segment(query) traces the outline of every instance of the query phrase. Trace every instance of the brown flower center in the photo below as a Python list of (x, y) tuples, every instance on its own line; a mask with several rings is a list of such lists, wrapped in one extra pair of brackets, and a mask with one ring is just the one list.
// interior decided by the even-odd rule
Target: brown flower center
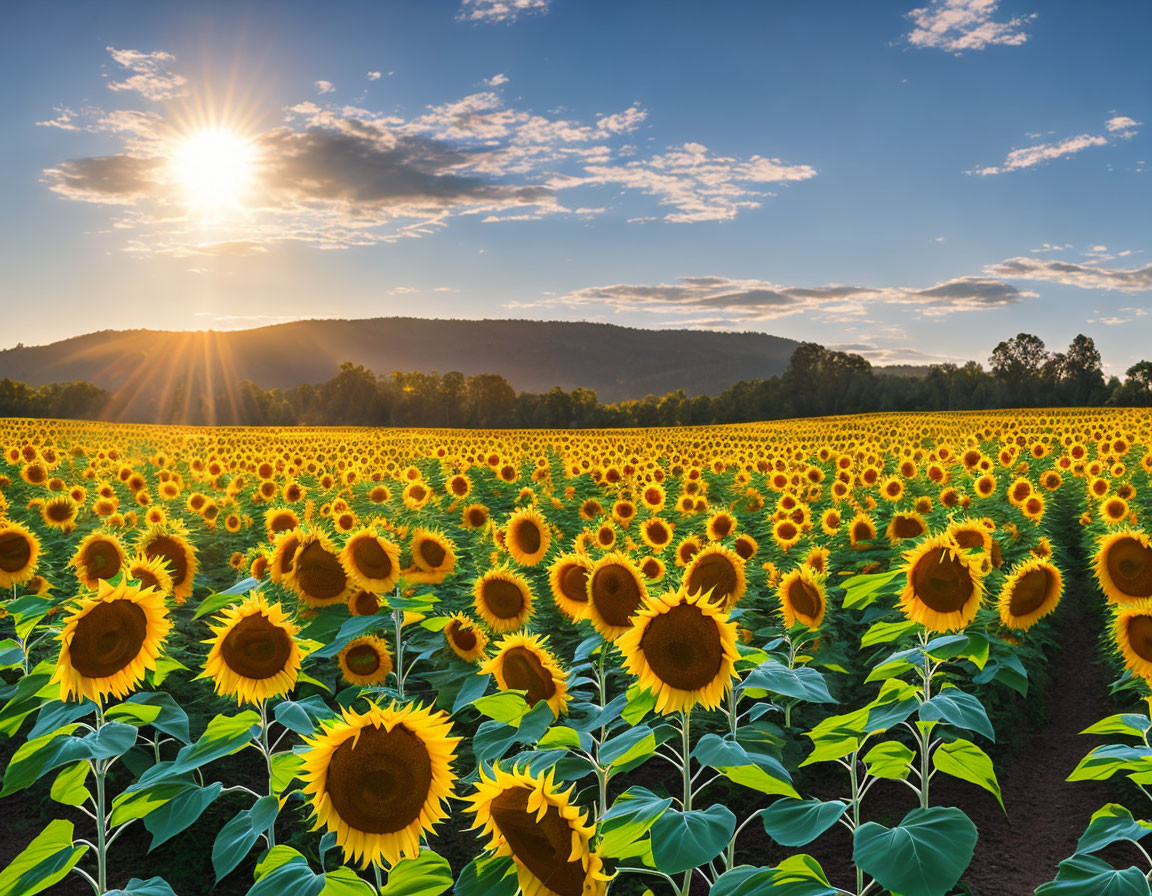
[(373, 834), (387, 834), (399, 831), (418, 819), (428, 797), (432, 782), (431, 760), (423, 741), (401, 724), (390, 730), (369, 725), (361, 730), (358, 738), (345, 740), (333, 753), (328, 763), (326, 789), (333, 806), (342, 821), (355, 830)]
[(112, 542), (101, 539), (90, 543), (83, 552), (81, 560), (87, 571), (87, 579), (107, 579), (113, 577), (119, 572), (121, 565), (121, 554)]
[(823, 600), (818, 590), (808, 583), (798, 578), (788, 588), (787, 596), (795, 614), (799, 616), (806, 621), (816, 619), (820, 614), (823, 608)]
[(1048, 591), (1050, 579), (1050, 572), (1044, 568), (1038, 568), (1029, 571), (1016, 582), (1009, 601), (1009, 611), (1012, 615), (1017, 617), (1029, 615), (1037, 610), (1043, 605)]
[(369, 616), (374, 615), (380, 610), (380, 604), (376, 595), (371, 592), (362, 589), (355, 594), (351, 603), (351, 608), (353, 615), (360, 616)]
[(722, 554), (714, 553), (704, 556), (695, 562), (687, 577), (687, 588), (690, 593), (707, 592), (711, 589), (710, 602), (718, 604), (726, 603), (738, 588), (738, 572), (729, 559)]
[(565, 565), (558, 577), (561, 592), (569, 600), (580, 603), (586, 603), (588, 599), (587, 592), (588, 570), (582, 564), (572, 563)]
[(174, 587), (178, 587), (184, 583), (188, 570), (188, 560), (183, 546), (174, 539), (168, 536), (162, 535), (153, 538), (144, 550), (145, 555), (150, 558), (160, 557), (166, 561), (171, 574)]
[(460, 620), (456, 619), (450, 622), (447, 628), (449, 636), (454, 644), (462, 651), (467, 652), (475, 649), (477, 642), (477, 637), (475, 631), (464, 628)]
[(124, 599), (116, 599), (97, 605), (79, 619), (69, 649), (71, 665), (82, 675), (89, 678), (99, 678), (111, 676), (130, 665), (138, 655), (145, 641), (147, 632), (147, 617), (145, 611), (132, 601)]
[(586, 874), (580, 860), (569, 861), (572, 847), (572, 832), (569, 822), (564, 819), (556, 807), (549, 805), (542, 819), (527, 809), (530, 791), (522, 786), (507, 789), (493, 800), (491, 810), (493, 820), (517, 859), (549, 890), (562, 896), (582, 896)]
[(304, 547), (295, 558), (296, 568), (296, 582), (302, 593), (311, 600), (324, 601), (337, 599), (343, 594), (347, 585), (347, 577), (337, 558), (318, 541), (313, 541)]
[(376, 538), (371, 536), (365, 536), (356, 540), (353, 546), (352, 555), (355, 566), (362, 576), (371, 579), (386, 579), (390, 577), (393, 571), (393, 563), (388, 553)]
[(642, 593), (640, 585), (629, 569), (619, 563), (610, 563), (598, 569), (592, 577), (590, 588), (591, 599), (601, 617), (610, 625), (620, 627), (631, 626), (630, 618), (642, 601)]
[(531, 555), (539, 552), (542, 542), (542, 535), (539, 528), (535, 522), (529, 519), (523, 519), (518, 521), (513, 531), (514, 542), (523, 553)]
[(285, 670), (291, 655), (292, 642), (287, 631), (275, 624), (262, 613), (255, 613), (244, 617), (230, 629), (221, 644), (221, 654), (224, 661), (233, 672), (245, 678), (259, 680), (271, 678)]
[(501, 619), (512, 619), (524, 612), (525, 600), (523, 593), (515, 583), (502, 579), (494, 579), (486, 580), (482, 585), (481, 594), (483, 601), (493, 615)]
[(507, 688), (527, 691), (526, 700), (530, 706), (534, 706), (539, 702), (550, 698), (556, 693), (556, 686), (551, 674), (544, 666), (538, 656), (526, 647), (517, 646), (509, 649), (503, 654), (502, 665), (502, 672)]
[(933, 548), (917, 561), (912, 574), (914, 595), (931, 609), (940, 613), (948, 613), (958, 611), (964, 607), (972, 597), (975, 587), (970, 573), (958, 558), (941, 548)]
[(1108, 550), (1105, 559), (1105, 565), (1114, 585), (1123, 595), (1133, 598), (1140, 598), (1152, 596), (1152, 547), (1143, 546), (1135, 537), (1125, 536), (1112, 544)]
[(1127, 624), (1127, 634), (1131, 648), (1138, 656), (1147, 661), (1152, 662), (1152, 617), (1145, 615), (1137, 615), (1129, 618)]
[(443, 546), (435, 540), (430, 538), (425, 538), (420, 541), (418, 548), (418, 553), (428, 567), (434, 570), (438, 569), (444, 564), (447, 557), (447, 552)]
[(649, 620), (640, 645), (648, 664), (659, 679), (674, 688), (688, 691), (701, 689), (715, 679), (721, 668), (723, 649), (720, 634), (715, 621), (692, 604), (681, 604)]
[(345, 655), (345, 662), (348, 668), (355, 674), (363, 676), (371, 675), (381, 667), (381, 659), (376, 649), (368, 644), (361, 644), (348, 649)]

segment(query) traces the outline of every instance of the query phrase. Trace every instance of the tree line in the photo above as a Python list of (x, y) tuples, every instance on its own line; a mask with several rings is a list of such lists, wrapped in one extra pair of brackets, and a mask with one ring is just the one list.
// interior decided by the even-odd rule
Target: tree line
[[(1079, 334), (1064, 352), (1050, 352), (1040, 338), (1023, 332), (996, 345), (986, 368), (979, 363), (930, 365), (922, 376), (897, 375), (874, 367), (862, 355), (831, 350), (815, 343), (801, 343), (783, 374), (738, 383), (716, 396), (688, 396), (683, 390), (615, 403), (601, 403), (593, 390), (555, 388), (545, 393), (517, 392), (501, 374), (401, 373), (381, 377), (365, 367), (346, 361), (335, 376), (319, 385), (305, 384), (287, 389), (265, 389), (247, 380), (212, 394), (186, 395), (180, 385), (159, 399), (146, 419), (132, 421), (176, 424), (257, 425), (335, 425), (502, 428), (589, 428), (718, 424), (787, 418), (888, 411), (972, 410), (1048, 406), (1152, 406), (1152, 361), (1141, 361), (1128, 369), (1124, 378), (1104, 376), (1100, 353), (1091, 338)], [(9, 379), (0, 380), (0, 416), (103, 419), (113, 406), (111, 393), (85, 382), (34, 387)]]

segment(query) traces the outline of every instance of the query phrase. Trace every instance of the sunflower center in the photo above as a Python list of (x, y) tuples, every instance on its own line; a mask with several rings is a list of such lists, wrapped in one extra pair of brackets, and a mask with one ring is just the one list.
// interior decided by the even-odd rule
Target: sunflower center
[(69, 504), (61, 502), (59, 503), (54, 502), (48, 505), (47, 512), (49, 518), (55, 522), (64, 522), (68, 520), (72, 517), (72, 509)]
[(347, 666), (354, 674), (365, 676), (370, 675), (378, 670), (381, 664), (380, 657), (375, 648), (368, 644), (363, 644), (350, 648), (345, 655), (345, 662)]
[(587, 590), (588, 571), (583, 565), (575, 563), (566, 566), (559, 577), (560, 588), (565, 597), (575, 602), (586, 603), (588, 599)]
[(327, 771), (327, 793), (340, 819), (354, 830), (374, 834), (389, 834), (402, 830), (419, 818), (429, 794), (433, 776), (430, 756), (422, 740), (403, 725), (398, 725), (390, 731), (370, 725), (361, 730), (358, 738), (345, 740), (332, 754)]
[(282, 575), (287, 575), (291, 573), (294, 567), (294, 560), (295, 554), (299, 546), (299, 540), (295, 537), (289, 537), (283, 544), (279, 553), (280, 561), (280, 570)]
[(392, 561), (387, 552), (374, 537), (366, 537), (357, 541), (353, 548), (352, 554), (357, 568), (365, 577), (373, 579), (387, 579), (393, 571)]
[(531, 791), (523, 786), (507, 789), (494, 799), (490, 810), (494, 823), (508, 843), (516, 859), (525, 867), (549, 890), (561, 896), (581, 896), (586, 876), (580, 859), (569, 861), (572, 849), (572, 829), (555, 806), (548, 805), (542, 818), (527, 809)]
[(354, 596), (352, 608), (354, 615), (361, 616), (369, 616), (374, 615), (380, 610), (380, 605), (376, 595), (371, 592), (365, 590), (361, 590)]
[(694, 593), (712, 591), (709, 600), (713, 603), (725, 603), (738, 587), (737, 571), (731, 562), (721, 554), (709, 554), (700, 559), (690, 571), (687, 584), (689, 592)]
[(421, 541), (418, 551), (422, 559), (427, 563), (430, 568), (435, 569), (440, 568), (446, 559), (447, 553), (444, 547), (436, 541), (429, 538), (427, 538)]
[(946, 553), (943, 548), (933, 548), (916, 563), (913, 573), (913, 585), (915, 596), (932, 610), (941, 613), (957, 612), (964, 607), (972, 597), (974, 586), (970, 573), (958, 557)]
[(283, 628), (275, 624), (262, 613), (256, 613), (244, 617), (230, 629), (221, 644), (221, 655), (231, 670), (244, 678), (260, 680), (271, 678), (284, 670), (291, 655), (291, 638)]
[(796, 615), (806, 619), (815, 619), (820, 613), (822, 601), (819, 592), (808, 583), (799, 578), (788, 587), (788, 599), (791, 604)]
[(731, 532), (732, 526), (732, 521), (726, 517), (720, 517), (713, 521), (713, 533), (719, 538), (724, 538)]
[(88, 572), (89, 578), (104, 579), (111, 578), (119, 571), (121, 563), (120, 554), (112, 543), (102, 540), (98, 540), (89, 545), (82, 555), (82, 561)]
[(469, 629), (464, 629), (460, 620), (453, 620), (448, 627), (448, 633), (454, 644), (461, 650), (465, 652), (471, 651), (476, 647), (477, 639), (475, 632)]
[(1107, 553), (1105, 562), (1109, 573), (1117, 589), (1124, 594), (1133, 597), (1145, 597), (1152, 596), (1152, 548), (1143, 545), (1136, 538), (1125, 536), (1112, 544)]
[(1132, 650), (1144, 660), (1152, 662), (1152, 616), (1142, 615), (1138, 615), (1128, 618), (1127, 629), (1128, 639)]
[(640, 604), (642, 597), (641, 589), (635, 578), (628, 569), (619, 564), (609, 564), (596, 571), (591, 580), (591, 599), (602, 618), (612, 626), (630, 626), (630, 618)]
[(556, 686), (551, 674), (544, 666), (537, 655), (525, 647), (517, 646), (511, 648), (504, 653), (502, 664), (502, 671), (507, 688), (526, 691), (526, 702), (533, 707), (539, 702), (550, 698), (556, 693)]
[(723, 657), (723, 648), (719, 631), (713, 619), (691, 604), (681, 604), (651, 619), (646, 628), (640, 645), (648, 664), (659, 679), (674, 688), (691, 691), (703, 688), (715, 679), (720, 670)]
[(159, 589), (159, 582), (156, 576), (146, 569), (135, 567), (130, 570), (129, 577), (135, 579), (144, 588), (155, 588)]
[(138, 655), (145, 641), (147, 632), (147, 617), (145, 611), (130, 600), (116, 599), (95, 606), (77, 621), (75, 632), (69, 647), (69, 654), (72, 666), (82, 675), (89, 678), (109, 677), (130, 665)]
[(172, 577), (173, 585), (177, 587), (184, 583), (188, 569), (187, 558), (183, 547), (174, 539), (168, 536), (157, 536), (145, 548), (144, 552), (149, 558), (160, 557), (167, 561)]
[(515, 542), (524, 553), (531, 555), (539, 551), (542, 543), (541, 533), (537, 525), (532, 520), (520, 520), (514, 531)]
[(924, 527), (917, 518), (903, 515), (898, 515), (893, 519), (892, 530), (896, 538), (903, 539), (915, 538), (924, 532)]
[(482, 591), (484, 602), (495, 616), (502, 619), (509, 619), (517, 617), (523, 611), (525, 603), (524, 596), (517, 585), (504, 579), (492, 579), (484, 583)]
[(487, 514), (482, 510), (478, 508), (471, 509), (468, 515), (470, 525), (475, 528), (478, 528), (484, 524), (487, 520)]
[(1029, 571), (1016, 582), (1009, 603), (1009, 611), (1014, 617), (1026, 616), (1038, 610), (1043, 604), (1048, 592), (1050, 576), (1049, 571), (1041, 567)]
[(347, 586), (346, 574), (335, 556), (323, 547), (319, 541), (313, 541), (302, 549), (296, 559), (296, 581), (303, 594), (315, 600), (331, 600), (340, 596)]

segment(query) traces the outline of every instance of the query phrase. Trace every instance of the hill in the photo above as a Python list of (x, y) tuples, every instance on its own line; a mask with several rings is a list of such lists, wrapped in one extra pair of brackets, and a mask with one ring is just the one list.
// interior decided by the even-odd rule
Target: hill
[(319, 383), (335, 375), (342, 361), (352, 361), (385, 376), (394, 371), (500, 373), (519, 391), (546, 392), (554, 387), (594, 389), (601, 401), (613, 402), (683, 389), (688, 395), (716, 395), (739, 380), (765, 378), (782, 372), (798, 342), (765, 334), (675, 330), (644, 330), (599, 323), (510, 320), (447, 320), (397, 317), (360, 320), (305, 320), (239, 331), (105, 330), (40, 346), (21, 346), (0, 352), (0, 378), (9, 377), (35, 386), (83, 380), (113, 392), (118, 415), (146, 414), (159, 396), (180, 389), (186, 396), (249, 379), (264, 388), (289, 388), (306, 382)]

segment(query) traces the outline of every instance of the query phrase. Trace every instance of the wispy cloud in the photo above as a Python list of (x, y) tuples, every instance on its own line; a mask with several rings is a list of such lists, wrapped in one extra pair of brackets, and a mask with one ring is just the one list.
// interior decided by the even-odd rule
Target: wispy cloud
[(910, 45), (919, 48), (934, 48), (957, 54), (967, 51), (983, 50), (990, 46), (1019, 46), (1030, 38), (1025, 27), (1036, 18), (1035, 14), (1022, 15), (999, 21), (995, 19), (1000, 0), (930, 0), (929, 6), (911, 10), (907, 15), (914, 27), (905, 36)]
[(457, 20), (487, 23), (513, 22), (522, 15), (541, 14), (546, 13), (550, 8), (551, 0), (462, 0), (457, 16)]
[(133, 73), (122, 80), (108, 80), (107, 87), (113, 91), (129, 91), (136, 92), (153, 101), (167, 100), (182, 96), (186, 93), (187, 78), (169, 70), (175, 57), (164, 51), (146, 52), (129, 49), (119, 49), (107, 45), (106, 49), (116, 63)]
[(984, 176), (998, 174), (1030, 168), (1048, 161), (1077, 154), (1088, 148), (1108, 145), (1118, 140), (1129, 139), (1137, 134), (1141, 123), (1127, 116), (1114, 116), (1106, 122), (1106, 134), (1082, 134), (1054, 141), (1011, 150), (1001, 165), (976, 168), (966, 173)]
[(332, 82), (324, 80), (318, 80), (314, 82), (314, 86), (318, 94), (328, 94), (334, 92), (336, 88)]
[[(648, 113), (639, 103), (583, 121), (511, 106), (498, 88), (508, 80), (501, 74), (488, 79), (488, 89), (408, 115), (310, 100), (288, 107), (280, 125), (246, 136), (257, 162), (238, 220), (216, 222), (221, 245), (247, 240), (263, 245), (297, 241), (327, 249), (427, 236), (463, 214), (488, 222), (533, 220), (552, 215), (597, 216), (613, 210), (595, 190), (615, 186), (619, 192), (654, 198), (663, 213), (654, 216), (671, 223), (726, 220), (763, 204), (769, 187), (816, 177), (813, 167), (759, 155), (744, 157), (721, 153), (694, 141), (644, 154), (629, 140), (647, 123)], [(120, 139), (122, 150), (105, 156), (68, 159), (44, 170), (43, 181), (67, 199), (122, 207), (114, 229), (134, 232), (128, 248), (140, 253), (205, 254), (203, 240), (181, 194), (171, 162), (182, 136), (180, 115), (124, 109), (77, 113), (63, 106), (46, 126), (97, 133)], [(317, 90), (328, 92), (329, 82), (317, 81)]]
[(1099, 264), (1070, 262), (1053, 259), (1043, 259), (1031, 257), (1016, 257), (988, 266), (985, 270), (990, 275), (1012, 279), (1053, 282), (1088, 289), (1101, 289), (1128, 292), (1138, 292), (1152, 290), (1152, 265), (1130, 269), (1106, 268)]
[[(924, 288), (833, 285), (811, 287), (783, 286), (766, 280), (719, 277), (686, 277), (671, 283), (643, 284), (616, 284), (583, 288), (563, 295), (546, 297), (536, 302), (512, 303), (506, 307), (602, 306), (615, 311), (648, 311), (662, 313), (708, 314), (710, 323), (731, 325), (769, 320), (804, 312), (822, 311), (841, 315), (862, 313), (867, 304), (892, 303), (917, 307), (921, 315), (936, 316), (962, 311), (1003, 307), (1037, 295), (996, 279), (972, 276), (953, 279)], [(681, 323), (699, 325), (698, 320)]]
[(382, 72), (378, 71), (370, 71), (366, 73), (366, 78), (370, 81), (375, 81), (380, 80), (382, 76)]

